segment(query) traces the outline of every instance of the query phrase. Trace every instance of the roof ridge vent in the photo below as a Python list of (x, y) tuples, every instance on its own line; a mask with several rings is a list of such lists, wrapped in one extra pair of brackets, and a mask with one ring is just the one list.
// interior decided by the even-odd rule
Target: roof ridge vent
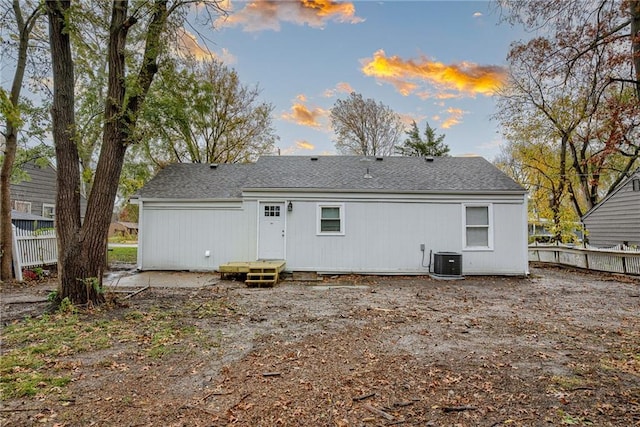
[(426, 162), (432, 162), (434, 161), (434, 157), (432, 156), (426, 156), (425, 159)]
[(217, 168), (219, 164), (217, 163), (212, 163), (209, 165), (211, 169), (215, 169)]

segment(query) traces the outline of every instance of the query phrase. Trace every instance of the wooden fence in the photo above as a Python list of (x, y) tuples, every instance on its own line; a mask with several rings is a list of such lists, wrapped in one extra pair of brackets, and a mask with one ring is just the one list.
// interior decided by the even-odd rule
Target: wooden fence
[(640, 275), (640, 249), (620, 245), (610, 248), (596, 248), (588, 245), (585, 247), (562, 245), (551, 245), (535, 244), (529, 246), (529, 261), (546, 262), (559, 264), (594, 270), (607, 272)]
[(58, 255), (57, 246), (57, 237), (54, 229), (25, 230), (12, 226), (13, 232), (13, 258), (16, 280), (23, 281), (22, 270), (25, 268), (43, 266), (56, 264)]

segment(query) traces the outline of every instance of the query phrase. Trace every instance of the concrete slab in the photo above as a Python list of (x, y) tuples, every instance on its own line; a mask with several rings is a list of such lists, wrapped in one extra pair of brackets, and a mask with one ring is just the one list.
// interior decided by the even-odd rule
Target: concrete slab
[(308, 285), (307, 287), (314, 290), (321, 290), (344, 289), (359, 289), (364, 290), (369, 289), (369, 286), (363, 285)]
[(103, 279), (103, 285), (105, 288), (114, 287), (130, 288), (151, 287), (198, 288), (215, 285), (219, 282), (220, 278), (219, 274), (215, 272), (186, 272), (164, 271), (146, 271), (142, 272), (122, 272), (122, 274), (113, 274)]

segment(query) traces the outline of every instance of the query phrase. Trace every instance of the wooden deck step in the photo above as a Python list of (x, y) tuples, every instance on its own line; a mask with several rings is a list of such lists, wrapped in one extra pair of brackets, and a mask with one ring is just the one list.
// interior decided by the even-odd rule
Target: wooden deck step
[(277, 267), (262, 267), (260, 268), (250, 268), (250, 270), (247, 274), (247, 278), (244, 282), (248, 285), (260, 286), (264, 285), (269, 286), (274, 286), (278, 281), (279, 276), (279, 272)]
[(275, 285), (279, 280), (280, 273), (284, 270), (286, 264), (284, 260), (272, 260), (270, 261), (240, 262), (234, 262), (220, 265), (219, 270), (223, 276), (226, 274), (239, 273), (246, 274), (245, 284), (248, 286), (255, 286), (259, 287), (264, 286), (271, 287)]

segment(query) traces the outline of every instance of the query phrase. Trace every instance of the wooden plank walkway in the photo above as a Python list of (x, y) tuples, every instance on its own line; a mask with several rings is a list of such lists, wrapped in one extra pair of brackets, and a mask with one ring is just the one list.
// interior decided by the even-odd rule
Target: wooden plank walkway
[(248, 286), (273, 286), (278, 282), (280, 273), (285, 269), (286, 263), (284, 260), (266, 260), (262, 261), (245, 262), (239, 261), (226, 263), (219, 266), (218, 270), (223, 278), (228, 274), (247, 274), (245, 282)]

